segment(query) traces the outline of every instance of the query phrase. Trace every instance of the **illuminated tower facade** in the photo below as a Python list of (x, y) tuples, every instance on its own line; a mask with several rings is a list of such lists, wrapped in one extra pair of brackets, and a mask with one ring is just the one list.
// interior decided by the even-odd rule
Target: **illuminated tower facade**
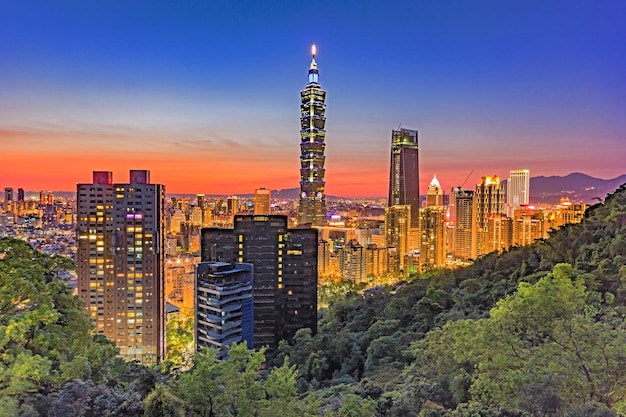
[(488, 221), (491, 214), (504, 213), (505, 203), (505, 195), (504, 184), (501, 184), (498, 176), (487, 176), (481, 178), (481, 183), (476, 185), (476, 190), (474, 196), (473, 238), (473, 258), (489, 252), (488, 244), (487, 240), (488, 236)]
[(265, 188), (260, 188), (255, 190), (254, 199), (254, 215), (269, 215), (270, 211), (271, 191)]
[(420, 241), (420, 249), (419, 260), (421, 269), (435, 268), (444, 267), (446, 262), (446, 240), (445, 242), (446, 232), (445, 224), (446, 218), (446, 208), (440, 205), (433, 205), (420, 210), (420, 221), (419, 225)]
[[(387, 246), (395, 248), (397, 255), (392, 265), (389, 266), (392, 271), (401, 271), (405, 270), (405, 256), (409, 253), (411, 228), (410, 225), (410, 220), (412, 213), (412, 207), (408, 205), (394, 205), (385, 209), (385, 238)], [(419, 210), (418, 217), (419, 219)]]
[(308, 75), (308, 83), (301, 93), (301, 119), (300, 142), (301, 153), (300, 160), (301, 164), (300, 173), (300, 196), (298, 214), (298, 224), (304, 224), (309, 223), (314, 226), (324, 226), (326, 222), (325, 177), (325, 129), (326, 93), (319, 84), (319, 73), (315, 59), (316, 51), (315, 46), (312, 46), (312, 59)]
[(113, 184), (111, 172), (94, 171), (92, 184), (77, 184), (77, 243), (78, 295), (97, 332), (115, 343), (121, 355), (128, 360), (136, 359), (145, 364), (158, 363), (164, 358), (165, 348), (164, 230), (165, 226), (164, 211), (165, 193), (163, 185), (150, 183), (148, 170), (131, 170), (129, 184)]
[(474, 256), (472, 252), (472, 240), (474, 212), (474, 191), (468, 190), (464, 190), (460, 187), (453, 187), (451, 199), (453, 211), (451, 208), (451, 220), (453, 224), (453, 247), (452, 252), (455, 258), (465, 260), (472, 258)]
[(443, 191), (441, 186), (435, 174), (427, 190), (426, 199), (426, 207), (443, 206)]
[(512, 217), (514, 211), (521, 206), (525, 206), (529, 205), (529, 193), (530, 175), (528, 169), (523, 169), (519, 170), (514, 170), (510, 171), (510, 176), (507, 182), (506, 202), (509, 212), (509, 216)]
[(392, 130), (392, 137), (390, 167), (389, 194), (388, 206), (401, 205), (409, 205), (411, 208), (411, 228), (416, 228), (419, 223), (420, 195), (419, 190), (418, 140), (418, 131), (407, 129), (401, 129), (399, 130)]

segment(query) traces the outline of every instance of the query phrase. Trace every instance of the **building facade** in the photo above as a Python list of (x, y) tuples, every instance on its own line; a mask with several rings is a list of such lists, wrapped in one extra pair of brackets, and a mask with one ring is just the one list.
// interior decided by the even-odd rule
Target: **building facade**
[(426, 197), (426, 206), (428, 207), (443, 206), (443, 191), (439, 181), (435, 175), (431, 181), (427, 190)]
[(300, 140), (301, 155), (300, 160), (300, 195), (298, 211), (298, 224), (310, 224), (314, 226), (322, 226), (326, 224), (325, 172), (325, 152), (326, 94), (319, 83), (319, 73), (315, 59), (316, 51), (313, 45), (311, 62), (308, 75), (308, 83), (301, 93)]
[(395, 256), (389, 263), (389, 270), (395, 272), (405, 270), (405, 257), (409, 252), (410, 235), (412, 231), (411, 226), (411, 217), (412, 207), (409, 205), (394, 205), (385, 209), (385, 226), (386, 246), (395, 248)]
[(466, 261), (474, 256), (472, 253), (472, 232), (474, 213), (474, 191), (470, 190), (464, 190), (460, 187), (454, 187), (452, 191), (451, 202), (452, 203), (450, 208), (453, 231), (452, 243), (453, 247), (451, 251), (454, 258)]
[(266, 346), (271, 350), (276, 348), (280, 340), (290, 340), (299, 328), (310, 328), (315, 334), (317, 329), (317, 289), (318, 235), (317, 230), (308, 228), (289, 229), (287, 216), (276, 215), (264, 216), (244, 215), (235, 215), (233, 229), (213, 228), (202, 229), (201, 254), (202, 261), (242, 262), (254, 264), (254, 284), (253, 288), (254, 308), (254, 348)]
[(96, 332), (104, 335), (116, 344), (125, 360), (136, 359), (145, 364), (156, 363), (162, 360), (165, 352), (165, 293), (164, 270), (164, 206), (165, 198), (163, 185), (149, 183), (149, 171), (131, 170), (129, 183), (113, 184), (111, 172), (95, 171), (91, 184), (77, 184), (78, 297), (85, 303), (85, 310), (93, 322)]
[(248, 263), (201, 262), (196, 265), (195, 272), (196, 279), (195, 292), (196, 297), (195, 328), (195, 338), (196, 350), (203, 348), (214, 348), (219, 350), (219, 356), (225, 356), (233, 343), (245, 342), (250, 350), (254, 347), (254, 341), (253, 332), (254, 328), (253, 293), (254, 269), (253, 265)]
[(510, 175), (508, 181), (507, 180), (506, 200), (508, 211), (508, 215), (512, 218), (514, 210), (521, 206), (525, 206), (529, 205), (529, 196), (530, 174), (528, 169), (522, 169), (520, 170), (514, 170), (510, 171)]
[(419, 182), (419, 163), (418, 140), (418, 131), (402, 128), (398, 130), (392, 130), (390, 166), (389, 193), (388, 206), (403, 205), (407, 205), (411, 207), (411, 227), (417, 227), (419, 220), (420, 199)]
[(271, 191), (265, 188), (260, 188), (255, 190), (254, 199), (254, 215), (269, 215), (270, 211)]
[(477, 184), (474, 196), (475, 203), (474, 207), (473, 242), (475, 250), (473, 258), (489, 252), (488, 243), (488, 221), (491, 214), (500, 213), (504, 213), (505, 205), (505, 200), (504, 184), (501, 184), (498, 176), (487, 176), (481, 178), (481, 183)]
[(433, 206), (424, 208), (420, 210), (420, 218), (419, 231), (420, 235), (419, 258), (420, 269), (441, 268), (446, 266), (446, 228), (445, 224), (446, 218), (446, 209), (442, 206)]

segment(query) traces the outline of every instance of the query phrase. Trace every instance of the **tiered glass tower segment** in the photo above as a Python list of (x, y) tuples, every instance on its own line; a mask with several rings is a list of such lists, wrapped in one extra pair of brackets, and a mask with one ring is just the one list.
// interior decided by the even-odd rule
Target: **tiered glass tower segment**
[(301, 139), (300, 195), (298, 214), (298, 224), (309, 223), (314, 226), (322, 226), (326, 224), (326, 210), (324, 170), (325, 154), (325, 127), (326, 93), (321, 87), (318, 81), (319, 73), (315, 59), (316, 49), (312, 46), (312, 59), (308, 75), (308, 83), (301, 93), (301, 126), (300, 135)]

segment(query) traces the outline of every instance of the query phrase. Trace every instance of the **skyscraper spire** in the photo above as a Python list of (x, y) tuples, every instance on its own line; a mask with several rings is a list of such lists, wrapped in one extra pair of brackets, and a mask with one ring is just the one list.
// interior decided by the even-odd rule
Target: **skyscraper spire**
[(325, 159), (325, 113), (326, 107), (325, 103), (326, 93), (319, 84), (319, 73), (315, 59), (316, 53), (316, 48), (314, 44), (311, 49), (312, 59), (308, 74), (308, 83), (301, 93), (301, 118), (300, 143), (301, 151), (300, 186), (301, 190), (298, 213), (298, 224), (304, 224), (309, 223), (316, 226), (326, 225), (325, 177), (324, 163)]
[(314, 83), (318, 83), (319, 73), (315, 59), (316, 53), (316, 46), (312, 44), (311, 51), (312, 58), (309, 71), (309, 84)]

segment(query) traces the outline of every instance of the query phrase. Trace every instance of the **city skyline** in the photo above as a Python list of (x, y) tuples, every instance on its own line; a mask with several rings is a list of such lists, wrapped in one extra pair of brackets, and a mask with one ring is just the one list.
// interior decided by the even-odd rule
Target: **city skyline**
[(472, 189), (482, 176), (496, 174), (505, 179), (509, 170), (527, 166), (535, 175), (563, 175), (579, 171), (606, 179), (624, 174), (626, 120), (620, 114), (626, 103), (626, 53), (619, 43), (626, 35), (621, 21), (626, 5), (614, 0), (593, 4), (581, 1), (534, 3), (461, 2), (452, 6), (404, 2), (376, 5), (316, 3), (318, 26), (315, 31), (301, 31), (301, 19), (310, 6), (298, 3), (228, 4), (109, 3), (89, 6), (80, 2), (51, 3), (27, 1), (2, 4), (0, 10), (6, 21), (0, 29), (0, 37), (12, 41), (0, 44), (0, 142), (4, 151), (0, 168), (0, 188), (71, 190), (93, 170), (122, 171), (145, 168), (172, 193), (242, 194), (263, 187), (277, 189), (298, 187), (299, 148), (298, 97), (310, 59), (309, 46), (316, 43), (330, 111), (326, 153), (326, 195), (386, 196), (389, 161), (389, 132), (401, 125), (420, 131), (421, 189), (435, 173), (445, 189), (462, 182), (472, 169), (476, 170), (465, 186)]

